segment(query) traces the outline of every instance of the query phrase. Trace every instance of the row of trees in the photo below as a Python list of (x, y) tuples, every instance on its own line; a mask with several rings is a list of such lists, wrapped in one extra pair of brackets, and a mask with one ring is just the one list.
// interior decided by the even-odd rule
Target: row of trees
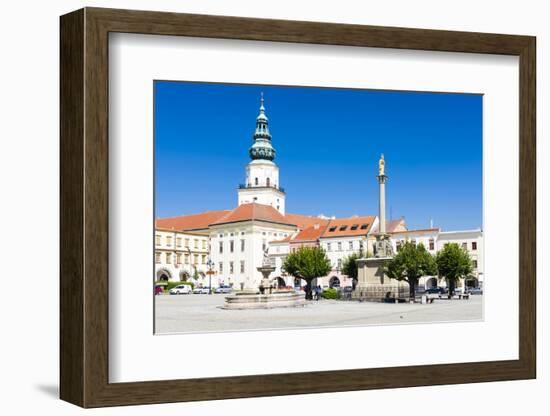
[(456, 243), (447, 244), (434, 256), (427, 251), (423, 244), (415, 244), (411, 242), (407, 242), (401, 246), (399, 251), (395, 257), (386, 264), (385, 272), (388, 277), (401, 281), (406, 281), (409, 285), (410, 293), (410, 297), (414, 299), (419, 280), (422, 276), (432, 276), (437, 275), (442, 279), (446, 279), (449, 285), (448, 290), (449, 298), (453, 295), (457, 283), (460, 279), (468, 277), (473, 271), (473, 266), (472, 261), (467, 251)]
[[(472, 273), (474, 267), (467, 251), (455, 243), (448, 244), (434, 256), (427, 251), (424, 245), (407, 242), (401, 246), (396, 256), (387, 263), (384, 271), (388, 277), (401, 281), (406, 281), (409, 285), (411, 298), (414, 298), (419, 279), (423, 276), (432, 276), (437, 275), (441, 278), (447, 279), (449, 283), (449, 296), (453, 296), (456, 285), (460, 278), (465, 278)], [(306, 281), (306, 299), (312, 299), (312, 281), (319, 277), (326, 276), (332, 269), (330, 261), (327, 257), (325, 251), (319, 247), (303, 247), (287, 255), (283, 267), (286, 272), (295, 277)], [(346, 258), (342, 265), (342, 272), (349, 277), (356, 279), (358, 274), (356, 259), (362, 257), (362, 253), (354, 253)], [(372, 256), (368, 252), (367, 257)]]

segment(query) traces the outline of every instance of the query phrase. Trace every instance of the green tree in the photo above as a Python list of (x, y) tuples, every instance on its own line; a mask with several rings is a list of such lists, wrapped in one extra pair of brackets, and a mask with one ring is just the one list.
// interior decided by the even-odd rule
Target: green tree
[(304, 279), (306, 282), (306, 293), (305, 298), (309, 300), (313, 299), (311, 283), (313, 279), (327, 275), (331, 270), (331, 265), (330, 261), (327, 257), (325, 251), (319, 247), (302, 247), (287, 256), (284, 262), (283, 267), (285, 271), (294, 277)]
[(423, 244), (415, 244), (411, 242), (407, 242), (401, 246), (397, 254), (386, 265), (384, 270), (388, 277), (401, 281), (405, 281), (409, 284), (410, 298), (415, 299), (415, 293), (420, 277), (428, 275), (435, 275), (437, 272), (437, 267), (435, 259), (426, 249)]
[(343, 259), (342, 266), (342, 273), (350, 278), (355, 279), (358, 277), (358, 269), (356, 260), (362, 257), (359, 253), (353, 253)]
[(471, 259), (466, 249), (463, 248), (456, 243), (450, 243), (445, 245), (443, 249), (438, 252), (436, 259), (438, 269), (440, 278), (444, 278), (447, 279), (449, 286), (448, 294), (449, 298), (453, 297), (456, 284), (461, 278), (465, 278), (474, 271)]

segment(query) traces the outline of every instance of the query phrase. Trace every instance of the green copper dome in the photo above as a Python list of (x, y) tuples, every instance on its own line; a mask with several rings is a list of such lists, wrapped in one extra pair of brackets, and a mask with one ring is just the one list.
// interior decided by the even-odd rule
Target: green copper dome
[(256, 129), (253, 138), (254, 142), (250, 148), (249, 153), (252, 160), (267, 160), (272, 161), (275, 157), (276, 152), (271, 143), (271, 136), (268, 125), (268, 119), (265, 112), (263, 93), (262, 92), (261, 99), (260, 111), (256, 121)]

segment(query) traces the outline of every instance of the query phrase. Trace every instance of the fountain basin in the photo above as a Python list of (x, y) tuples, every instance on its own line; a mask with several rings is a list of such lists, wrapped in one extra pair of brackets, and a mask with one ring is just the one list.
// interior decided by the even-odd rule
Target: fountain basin
[(230, 295), (225, 297), (225, 303), (222, 309), (267, 309), (289, 307), (301, 307), (305, 306), (304, 294), (290, 290), (275, 290), (270, 294), (244, 293)]

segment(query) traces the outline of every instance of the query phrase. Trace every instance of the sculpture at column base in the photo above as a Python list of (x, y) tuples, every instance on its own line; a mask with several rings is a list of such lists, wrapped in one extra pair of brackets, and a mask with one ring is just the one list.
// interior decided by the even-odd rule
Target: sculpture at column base
[(392, 257), (376, 257), (372, 258), (362, 258), (357, 260), (358, 272), (358, 282), (352, 294), (352, 299), (362, 301), (385, 302), (394, 302), (405, 301), (409, 299), (409, 288), (408, 283), (391, 279), (384, 274), (384, 266)]
[(376, 258), (384, 258), (393, 257), (393, 247), (391, 243), (389, 235), (384, 233), (380, 233), (376, 235), (376, 241), (374, 245), (374, 254)]

